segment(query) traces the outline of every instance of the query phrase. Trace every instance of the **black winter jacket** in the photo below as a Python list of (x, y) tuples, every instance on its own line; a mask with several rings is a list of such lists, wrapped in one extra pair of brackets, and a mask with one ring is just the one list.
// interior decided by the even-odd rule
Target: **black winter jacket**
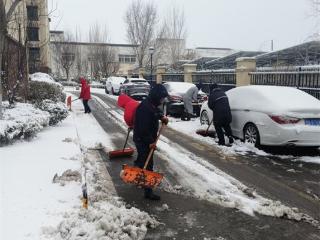
[(158, 131), (159, 125), (159, 121), (162, 117), (163, 115), (159, 108), (155, 107), (150, 98), (148, 97), (147, 99), (143, 100), (136, 110), (135, 118), (134, 129), (133, 139), (135, 143), (149, 144), (153, 143), (156, 139)]
[(210, 108), (213, 112), (214, 123), (221, 124), (230, 124), (232, 120), (232, 117), (229, 103), (228, 98), (224, 92), (220, 88), (216, 88), (211, 91), (208, 102), (209, 109)]

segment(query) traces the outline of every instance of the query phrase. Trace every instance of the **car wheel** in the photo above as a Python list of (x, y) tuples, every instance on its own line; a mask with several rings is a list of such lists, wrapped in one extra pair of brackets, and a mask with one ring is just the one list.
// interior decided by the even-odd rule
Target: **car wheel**
[(260, 144), (260, 135), (258, 130), (256, 126), (252, 123), (248, 123), (244, 128), (244, 142), (255, 146), (259, 146)]
[(205, 109), (203, 112), (202, 110), (200, 117), (200, 121), (201, 125), (205, 125), (203, 124), (209, 125), (210, 121), (209, 118), (208, 113)]

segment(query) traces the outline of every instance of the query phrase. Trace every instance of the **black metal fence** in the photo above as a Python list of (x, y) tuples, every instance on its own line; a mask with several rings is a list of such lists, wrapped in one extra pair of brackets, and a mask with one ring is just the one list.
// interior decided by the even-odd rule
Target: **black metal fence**
[(184, 80), (184, 73), (167, 73), (162, 75), (162, 81), (165, 82), (183, 82)]
[(320, 69), (306, 69), (299, 67), (301, 68), (286, 71), (274, 69), (264, 69), (253, 72), (250, 73), (251, 81), (251, 85), (270, 85), (283, 86), (296, 87), (306, 92), (319, 99), (320, 99)]
[(200, 82), (204, 85), (202, 90), (207, 93), (209, 93), (211, 84), (216, 83), (218, 84), (220, 88), (226, 91), (235, 87), (236, 85), (236, 74), (234, 69), (227, 69), (223, 70), (216, 70), (208, 72), (197, 72), (192, 75), (192, 80), (195, 84)]

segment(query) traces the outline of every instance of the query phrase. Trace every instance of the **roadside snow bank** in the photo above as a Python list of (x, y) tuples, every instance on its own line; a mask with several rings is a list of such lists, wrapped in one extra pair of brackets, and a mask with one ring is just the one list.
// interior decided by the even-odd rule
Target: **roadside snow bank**
[(16, 103), (16, 106), (13, 108), (9, 108), (9, 104), (5, 101), (4, 108), (3, 119), (0, 120), (0, 144), (8, 143), (15, 139), (31, 137), (45, 127), (49, 125), (50, 117), (50, 113), (37, 109), (30, 104), (20, 103)]

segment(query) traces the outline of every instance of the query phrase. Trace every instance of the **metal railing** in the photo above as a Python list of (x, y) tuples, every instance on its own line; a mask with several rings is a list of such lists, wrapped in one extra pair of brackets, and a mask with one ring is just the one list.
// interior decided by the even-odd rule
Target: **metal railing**
[(184, 80), (184, 74), (182, 73), (165, 73), (167, 74), (163, 74), (162, 77), (163, 82), (183, 82)]
[(194, 84), (201, 82), (203, 85), (203, 89), (202, 89), (204, 92), (209, 93), (210, 85), (214, 83), (217, 83), (221, 89), (222, 88), (225, 92), (226, 91), (235, 87), (236, 85), (236, 74), (234, 69), (221, 69), (223, 70), (203, 71), (197, 72), (192, 75), (192, 79)]
[(306, 92), (319, 99), (320, 99), (320, 69), (314, 68), (307, 68), (299, 67), (298, 70), (296, 68), (284, 70), (285, 69), (271, 69), (273, 68), (265, 69), (259, 69), (255, 72), (250, 72), (251, 84), (254, 85), (267, 85), (284, 86), (295, 87)]

